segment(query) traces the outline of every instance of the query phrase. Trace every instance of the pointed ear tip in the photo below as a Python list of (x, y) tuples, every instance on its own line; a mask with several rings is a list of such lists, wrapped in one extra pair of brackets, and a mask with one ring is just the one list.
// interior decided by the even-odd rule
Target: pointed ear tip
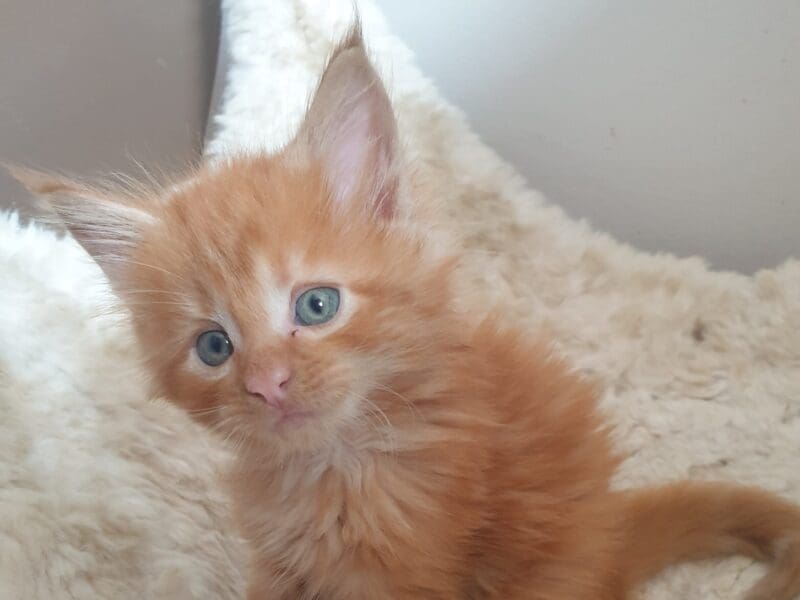
[(336, 45), (329, 62), (333, 62), (337, 57), (346, 52), (353, 51), (365, 55), (367, 54), (363, 37), (363, 33), (360, 19), (357, 14), (354, 20), (350, 27)]
[(18, 182), (27, 187), (30, 182), (35, 179), (38, 173), (32, 169), (8, 162), (2, 161), (0, 165), (10, 176)]
[(359, 14), (356, 12), (354, 19), (343, 40), (343, 45), (350, 47), (364, 47), (363, 31), (362, 24)]
[(26, 167), (5, 162), (0, 163), (0, 164), (10, 175), (30, 192), (34, 194), (43, 195), (76, 190), (76, 185), (58, 176), (47, 173)]

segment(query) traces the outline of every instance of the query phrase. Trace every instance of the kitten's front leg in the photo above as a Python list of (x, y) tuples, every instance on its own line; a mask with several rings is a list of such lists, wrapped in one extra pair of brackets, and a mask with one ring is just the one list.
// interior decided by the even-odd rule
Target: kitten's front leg
[(511, 587), (477, 596), (486, 600), (562, 600), (566, 599), (575, 600), (630, 600), (629, 590), (618, 584), (600, 587), (592, 582), (591, 572), (585, 581), (581, 581), (577, 576), (574, 580), (565, 579), (560, 581), (556, 580), (543, 581), (541, 575), (533, 576), (526, 580), (518, 581)]
[(317, 598), (306, 598), (302, 581), (285, 573), (280, 573), (271, 566), (261, 564), (256, 567), (252, 568), (248, 583), (246, 600), (320, 600)]
[[(275, 575), (267, 573), (263, 570), (254, 577), (250, 579), (246, 600), (324, 600), (337, 597), (337, 593), (332, 591), (330, 595), (322, 595), (308, 596), (302, 582), (296, 581), (286, 581)], [(347, 598), (360, 598), (364, 600), (418, 600), (423, 597), (427, 600), (461, 600), (460, 596), (454, 589), (428, 590), (422, 595), (417, 591), (411, 591), (405, 585), (395, 584), (387, 580), (380, 590), (373, 586), (370, 591), (361, 596), (358, 591), (350, 590), (344, 592)]]
[(246, 600), (313, 600), (307, 599), (302, 595), (302, 588), (298, 586), (280, 586), (280, 590), (276, 590), (276, 586), (267, 584), (263, 585), (259, 583), (252, 582), (248, 584)]

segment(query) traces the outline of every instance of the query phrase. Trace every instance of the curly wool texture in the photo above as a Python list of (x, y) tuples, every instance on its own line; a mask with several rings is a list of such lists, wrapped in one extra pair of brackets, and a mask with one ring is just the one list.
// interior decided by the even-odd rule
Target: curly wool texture
[[(390, 90), (406, 152), (413, 165), (418, 203), (441, 205), (441, 226), (462, 239), (469, 257), (464, 273), (477, 306), (503, 306), (507, 317), (533, 333), (551, 336), (576, 367), (602, 382), (606, 390), (604, 402), (620, 448), (629, 455), (616, 482), (621, 487), (686, 478), (734, 481), (759, 485), (800, 502), (800, 262), (794, 260), (751, 277), (711, 271), (700, 260), (641, 253), (575, 221), (526, 186), (524, 180), (471, 132), (462, 114), (446, 103), (414, 64), (410, 51), (393, 35), (371, 1), (359, 2), (367, 44)], [(333, 43), (352, 22), (351, 2), (230, 0), (224, 3), (229, 62), (221, 109), (214, 119), (216, 129), (207, 149), (210, 156), (277, 148), (289, 139), (296, 127)], [(683, 566), (666, 574), (642, 593), (645, 599), (730, 599), (744, 592), (763, 569), (742, 558), (722, 562)]]

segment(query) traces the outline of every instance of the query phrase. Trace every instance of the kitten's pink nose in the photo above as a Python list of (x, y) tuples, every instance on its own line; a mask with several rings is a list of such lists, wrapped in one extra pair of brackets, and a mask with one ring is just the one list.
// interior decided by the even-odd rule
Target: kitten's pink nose
[(271, 367), (262, 367), (256, 372), (246, 377), (245, 384), (247, 391), (254, 395), (259, 396), (268, 404), (276, 408), (281, 408), (287, 397), (286, 387), (291, 376), (291, 371), (287, 365), (278, 365)]

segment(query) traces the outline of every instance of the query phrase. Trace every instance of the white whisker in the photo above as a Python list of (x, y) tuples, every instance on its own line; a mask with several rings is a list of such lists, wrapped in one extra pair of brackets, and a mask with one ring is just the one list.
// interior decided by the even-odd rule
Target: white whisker
[(426, 420), (417, 407), (409, 400), (404, 396), (390, 387), (384, 384), (374, 383), (373, 385), (376, 389), (387, 392), (401, 400), (414, 417), (419, 418), (421, 421), (426, 422)]

